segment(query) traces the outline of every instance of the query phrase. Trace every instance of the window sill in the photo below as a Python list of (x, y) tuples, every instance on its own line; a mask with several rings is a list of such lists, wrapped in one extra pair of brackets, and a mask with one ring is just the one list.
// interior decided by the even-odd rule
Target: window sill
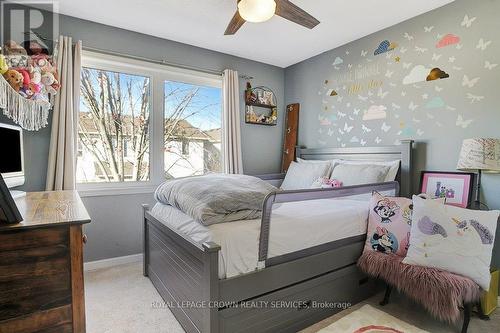
[(77, 191), (81, 197), (90, 197), (113, 196), (129, 195), (142, 194), (153, 194), (158, 186), (156, 185), (128, 186), (114, 186), (109, 186), (109, 184), (105, 184), (104, 186), (94, 185), (90, 187), (85, 185), (86, 186), (77, 186)]

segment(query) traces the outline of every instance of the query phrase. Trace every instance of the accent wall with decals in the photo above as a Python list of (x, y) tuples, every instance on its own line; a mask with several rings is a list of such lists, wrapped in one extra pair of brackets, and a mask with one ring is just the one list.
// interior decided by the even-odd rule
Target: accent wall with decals
[[(338, 147), (392, 145), (403, 139), (414, 139), (417, 143), (416, 170), (456, 170), (462, 139), (473, 137), (500, 137), (500, 19), (500, 0), (482, 0), (476, 1), (458, 0), (453, 3), (304, 61), (285, 69), (285, 104), (301, 102), (299, 144), (309, 147)], [(483, 199), (491, 208), (500, 209), (500, 175), (487, 175), (483, 177)], [(497, 249), (494, 261), (500, 266), (500, 250)], [(414, 177), (416, 189), (418, 185), (419, 174)]]

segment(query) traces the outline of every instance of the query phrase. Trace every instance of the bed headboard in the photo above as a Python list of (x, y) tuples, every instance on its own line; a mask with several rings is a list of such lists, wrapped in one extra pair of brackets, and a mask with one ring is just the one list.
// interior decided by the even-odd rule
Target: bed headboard
[(318, 148), (312, 149), (297, 147), (295, 156), (303, 159), (310, 160), (344, 159), (348, 160), (368, 161), (389, 161), (400, 160), (401, 162), (396, 180), (400, 183), (400, 195), (407, 197), (411, 196), (413, 192), (412, 183), (413, 174), (412, 163), (413, 140), (402, 140), (400, 145), (372, 147), (356, 147), (334, 148)]

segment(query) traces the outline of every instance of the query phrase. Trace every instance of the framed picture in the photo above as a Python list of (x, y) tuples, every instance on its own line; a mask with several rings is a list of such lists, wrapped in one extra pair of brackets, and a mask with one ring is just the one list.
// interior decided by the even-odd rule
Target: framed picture
[(21, 222), (23, 219), (4, 181), (0, 173), (0, 223), (6, 223), (13, 224)]
[(443, 172), (421, 171), (420, 192), (425, 193), (433, 197), (438, 198), (436, 197), (446, 198), (446, 204), (452, 205), (464, 208), (468, 207), (471, 201), (473, 188), (474, 173), (450, 172)]

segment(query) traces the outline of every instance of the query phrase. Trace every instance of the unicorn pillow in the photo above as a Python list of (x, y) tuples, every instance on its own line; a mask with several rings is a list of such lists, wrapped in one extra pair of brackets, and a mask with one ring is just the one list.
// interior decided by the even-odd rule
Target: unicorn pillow
[(449, 205), (443, 205), (431, 200), (426, 200), (413, 196), (413, 223), (411, 227), (410, 246), (406, 257), (402, 262), (409, 264), (432, 267), (469, 277), (485, 290), (489, 290), (490, 278), (490, 266), (499, 211), (483, 211), (469, 210)]
[(367, 234), (367, 239), (365, 245), (365, 251), (378, 251), (384, 253), (392, 253), (404, 257), (407, 252), (409, 242), (412, 211), (412, 200), (401, 197), (385, 197), (376, 192), (372, 196), (370, 203), (370, 207)]

